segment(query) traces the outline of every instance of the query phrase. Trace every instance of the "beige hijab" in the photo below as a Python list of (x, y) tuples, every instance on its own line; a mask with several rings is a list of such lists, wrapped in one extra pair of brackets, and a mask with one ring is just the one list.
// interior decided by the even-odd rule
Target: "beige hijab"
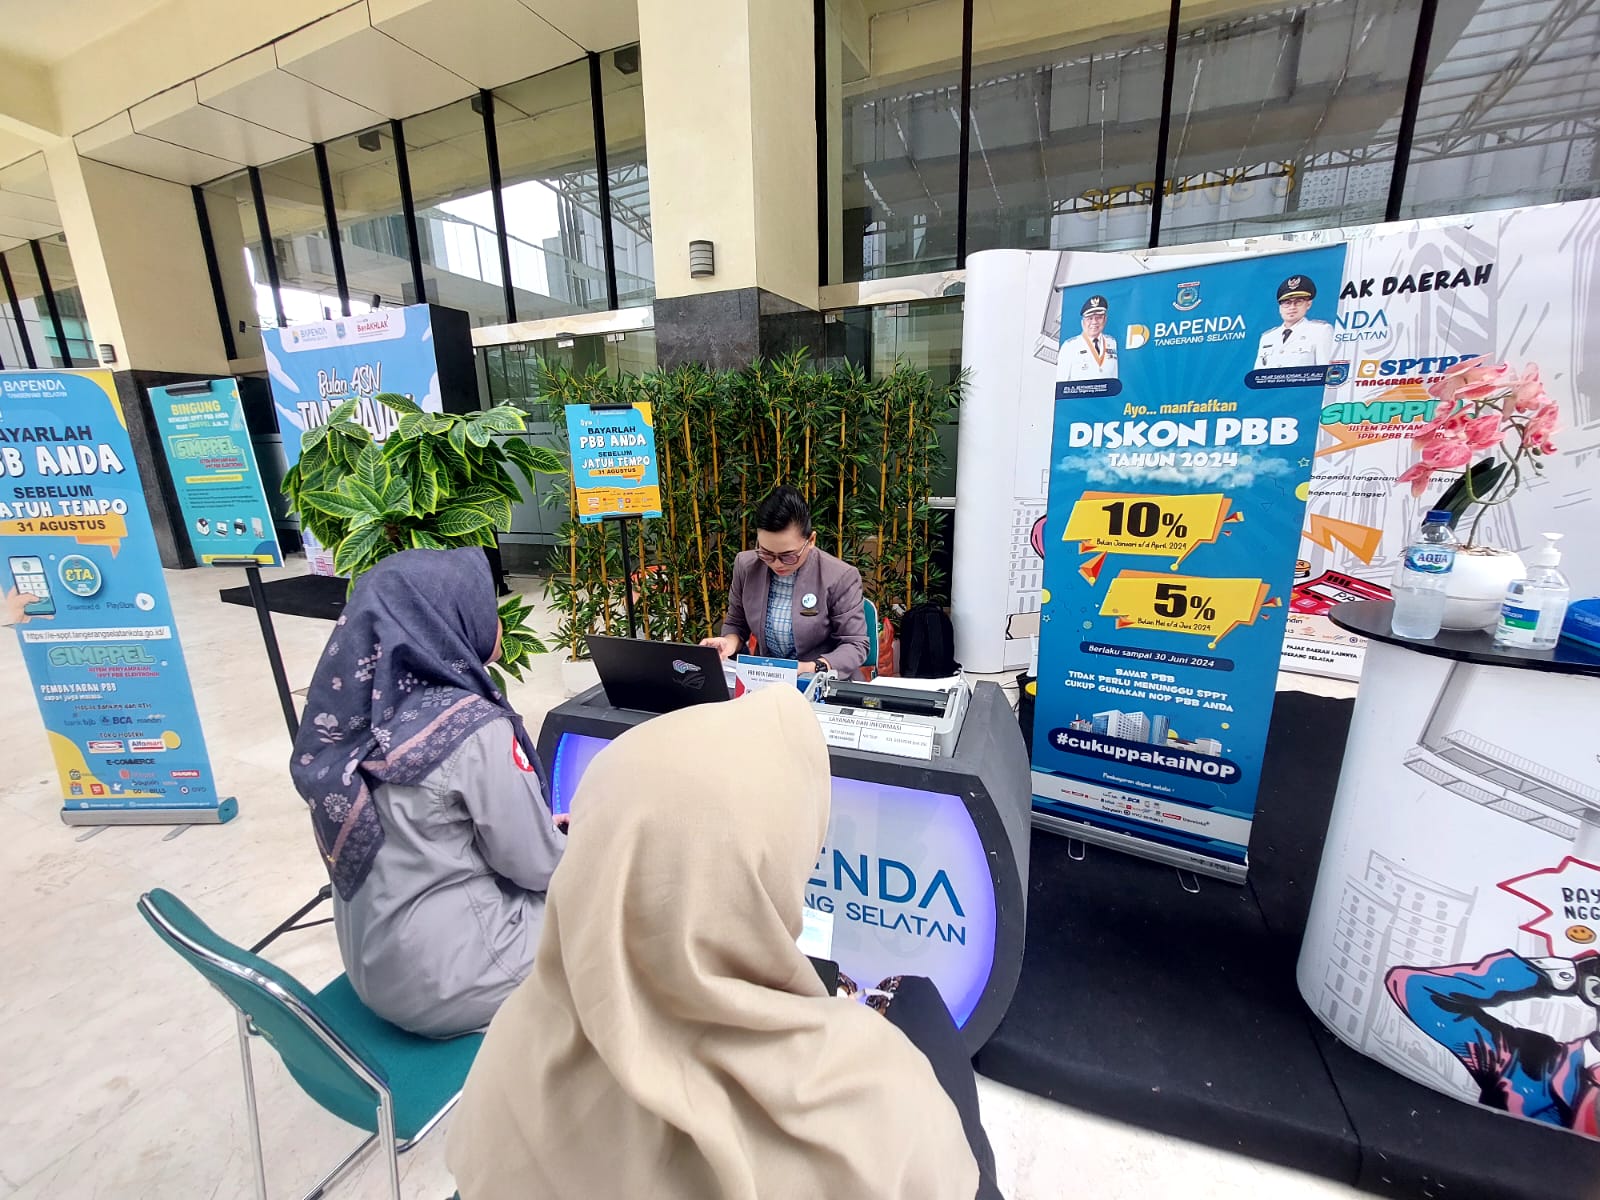
[(541, 944), (532, 974), (506, 1001), (489, 1030), (451, 1124), (448, 1159), (464, 1200), (877, 1200), (973, 1200), (980, 1179), (958, 1116), (924, 1056), (881, 1015), (827, 994), (795, 941), (802, 928), (803, 890), (823, 841), (829, 816), (829, 759), (816, 722), (795, 691), (773, 687), (746, 698), (658, 717), (623, 735), (596, 757), (577, 793), (568, 847), (550, 887)]

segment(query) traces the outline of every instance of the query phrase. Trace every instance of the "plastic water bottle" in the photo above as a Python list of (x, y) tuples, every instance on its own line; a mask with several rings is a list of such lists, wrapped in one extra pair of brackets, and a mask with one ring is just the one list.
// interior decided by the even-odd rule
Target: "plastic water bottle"
[(1394, 610), (1391, 623), (1392, 631), (1398, 636), (1420, 640), (1434, 638), (1440, 631), (1446, 598), (1445, 592), (1448, 576), (1453, 567), (1458, 544), (1451, 529), (1452, 514), (1447, 510), (1431, 510), (1418, 535), (1407, 548), (1393, 583)]

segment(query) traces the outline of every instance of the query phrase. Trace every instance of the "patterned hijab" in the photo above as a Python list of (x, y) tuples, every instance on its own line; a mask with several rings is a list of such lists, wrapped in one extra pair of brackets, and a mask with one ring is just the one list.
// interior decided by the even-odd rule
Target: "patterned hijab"
[(348, 901), (361, 887), (386, 836), (371, 794), (379, 785), (419, 783), (469, 735), (493, 720), (510, 719), (523, 753), (538, 768), (536, 753), (521, 720), (493, 682), (484, 664), (494, 652), (498, 629), (495, 589), (486, 556), (480, 548), (409, 550), (387, 558), (360, 577), (313, 676), (289, 768), (295, 788), (311, 807), (314, 832), (331, 880), (341, 898)]

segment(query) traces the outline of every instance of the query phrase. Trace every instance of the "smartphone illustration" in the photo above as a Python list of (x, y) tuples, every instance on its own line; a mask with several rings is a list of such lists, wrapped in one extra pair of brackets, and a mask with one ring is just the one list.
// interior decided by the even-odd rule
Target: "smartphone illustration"
[(24, 607), (24, 615), (35, 616), (53, 615), (56, 611), (42, 560), (32, 556), (12, 556), (8, 561), (14, 585), (19, 593), (31, 594), (40, 598)]

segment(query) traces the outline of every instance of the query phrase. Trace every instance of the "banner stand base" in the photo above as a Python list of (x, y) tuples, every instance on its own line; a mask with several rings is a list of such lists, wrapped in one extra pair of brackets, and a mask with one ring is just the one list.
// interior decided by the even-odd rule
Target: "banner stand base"
[(1034, 828), (1172, 866), (1181, 872), (1186, 871), (1242, 886), (1246, 881), (1248, 865), (1230, 863), (1084, 823), (1054, 816), (1034, 809), (1031, 821)]
[(223, 800), (215, 807), (189, 809), (179, 808), (111, 809), (61, 809), (60, 816), (62, 823), (69, 826), (160, 825), (226, 824), (238, 815), (238, 804), (236, 798), (230, 797)]

